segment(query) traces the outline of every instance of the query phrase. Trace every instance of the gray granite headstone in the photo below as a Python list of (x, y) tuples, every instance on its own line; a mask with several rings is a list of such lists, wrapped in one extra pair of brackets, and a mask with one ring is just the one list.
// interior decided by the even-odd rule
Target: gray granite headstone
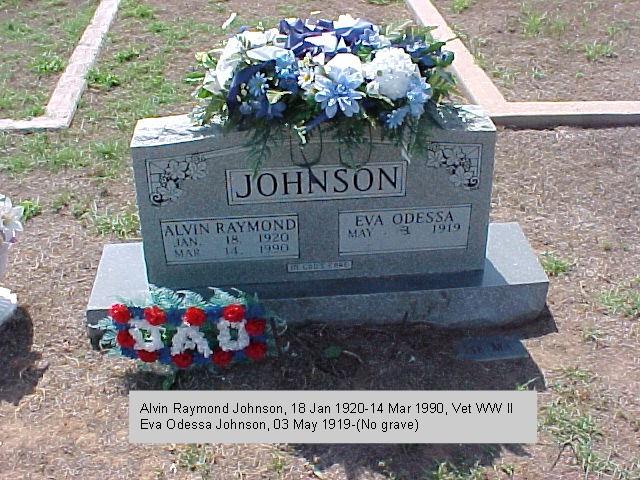
[[(463, 124), (432, 128), (425, 157), (406, 160), (396, 145), (374, 141), (370, 159), (360, 170), (346, 168), (338, 159), (346, 154), (328, 139), (305, 148), (307, 160), (321, 151), (321, 161), (310, 168), (291, 164), (303, 161), (299, 147), (285, 142), (255, 177), (250, 167), (247, 144), (248, 132), (223, 135), (217, 127), (194, 130), (186, 117), (140, 120), (131, 145), (147, 272), (152, 283), (173, 287), (199, 288), (213, 285), (242, 287), (252, 284), (407, 275), (481, 270), (484, 265), (494, 156), (495, 128), (488, 118), (480, 116)], [(365, 145), (361, 155), (369, 155)]]
[[(545, 303), (547, 279), (517, 226), (493, 229), (504, 234), (489, 236), (489, 215), (496, 128), (482, 111), (472, 106), (434, 116), (439, 120), (427, 131), (425, 154), (409, 159), (398, 146), (373, 139), (369, 161), (361, 169), (349, 169), (339, 161), (347, 155), (328, 137), (303, 149), (285, 140), (261, 170), (254, 174), (248, 157), (248, 132), (223, 133), (218, 126), (193, 127), (186, 116), (139, 120), (131, 144), (133, 165), (143, 241), (142, 249), (134, 248), (127, 255), (143, 255), (145, 271), (133, 274), (155, 285), (204, 292), (208, 287), (235, 288), (256, 293), (289, 320), (368, 321), (373, 313), (379, 321), (399, 321), (393, 302), (408, 302), (409, 320), (442, 323), (497, 324), (533, 318), (541, 311)], [(108, 274), (99, 273), (89, 310), (97, 313), (119, 288), (109, 283)], [(113, 250), (105, 249), (101, 273), (116, 266)], [(516, 289), (510, 288), (531, 282), (530, 292), (513, 299)], [(493, 305), (486, 305), (488, 288), (501, 292)], [(506, 258), (495, 246), (502, 245), (513, 258)], [(369, 149), (365, 144), (361, 155), (369, 157)], [(303, 163), (320, 159), (310, 167)], [(142, 282), (134, 288), (146, 289)]]

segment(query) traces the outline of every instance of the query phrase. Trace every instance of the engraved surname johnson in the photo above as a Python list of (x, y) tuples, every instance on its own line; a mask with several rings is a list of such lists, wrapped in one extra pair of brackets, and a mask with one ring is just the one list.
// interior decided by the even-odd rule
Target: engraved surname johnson
[(469, 224), (471, 212), (471, 204), (451, 206), (387, 209), (366, 211), (347, 211), (339, 213), (339, 235), (341, 255), (415, 251), (460, 248), (467, 248)]
[(311, 168), (299, 167), (280, 167), (261, 170), (256, 176), (252, 170), (226, 170), (228, 205), (237, 205), (259, 203), (271, 203), (297, 201), (309, 201), (327, 199), (398, 196), (405, 196), (406, 178), (406, 161), (367, 164), (356, 171), (340, 165), (319, 165)]
[(233, 217), (190, 220), (169, 220), (160, 222), (167, 265), (178, 264), (202, 263), (218, 261), (268, 260), (276, 258), (299, 258), (298, 231), (298, 215), (281, 215), (279, 216)]

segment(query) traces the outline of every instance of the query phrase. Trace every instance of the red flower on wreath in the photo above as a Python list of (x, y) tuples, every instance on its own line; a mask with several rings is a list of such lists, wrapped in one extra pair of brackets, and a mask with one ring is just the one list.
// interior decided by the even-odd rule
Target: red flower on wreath
[(185, 322), (194, 327), (198, 327), (205, 323), (206, 319), (206, 314), (202, 309), (195, 307), (188, 307), (183, 317)]
[(212, 362), (216, 365), (220, 367), (227, 367), (231, 362), (233, 358), (233, 352), (229, 351), (225, 351), (218, 349), (213, 353), (212, 357)]
[(248, 358), (254, 361), (262, 360), (266, 356), (267, 348), (266, 344), (259, 342), (251, 342), (244, 350), (244, 352)]
[(116, 322), (122, 324), (126, 324), (131, 318), (131, 314), (127, 306), (122, 304), (115, 304), (110, 307), (109, 312), (109, 316)]
[(185, 352), (171, 356), (173, 362), (177, 367), (181, 368), (185, 368), (189, 367), (192, 363), (193, 359), (192, 355), (188, 352)]
[(246, 324), (245, 328), (249, 336), (259, 336), (264, 334), (266, 324), (266, 320), (262, 319), (249, 319)]
[(126, 329), (122, 331), (119, 331), (116, 338), (119, 345), (124, 348), (133, 348), (135, 344), (135, 340)]
[(154, 305), (155, 306), (144, 308), (144, 317), (146, 321), (150, 324), (154, 326), (160, 326), (166, 322), (166, 315), (164, 311), (158, 307)]
[(137, 353), (139, 359), (143, 361), (148, 363), (152, 363), (158, 360), (159, 355), (157, 351), (153, 351), (151, 352), (144, 350), (138, 350)]
[(239, 322), (244, 319), (245, 311), (245, 306), (238, 304), (232, 304), (224, 307), (223, 312), (223, 318), (230, 322)]

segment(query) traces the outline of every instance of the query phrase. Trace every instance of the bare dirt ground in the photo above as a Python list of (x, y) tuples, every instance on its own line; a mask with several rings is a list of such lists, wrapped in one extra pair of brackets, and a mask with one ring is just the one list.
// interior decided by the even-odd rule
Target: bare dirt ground
[(636, 0), (523, 0), (433, 0), (436, 6), (452, 28), (456, 31), (476, 58), (477, 63), (491, 75), (509, 101), (566, 100), (637, 100), (640, 74), (640, 53), (638, 46), (640, 39), (640, 3)]
[[(135, 204), (126, 147), (135, 119), (144, 115), (183, 113), (190, 109), (189, 88), (179, 82), (191, 63), (192, 53), (213, 44), (222, 33), (202, 24), (219, 27), (233, 10), (246, 21), (319, 11), (330, 17), (347, 10), (377, 20), (409, 17), (400, 5), (382, 6), (359, 1), (347, 8), (335, 2), (312, 2), (286, 7), (264, 2), (250, 5), (235, 1), (220, 3), (193, 1), (169, 8), (164, 2), (149, 2), (152, 14), (126, 16), (141, 5), (126, 1), (98, 68), (119, 76), (121, 86), (109, 89), (92, 88), (85, 96), (71, 130), (61, 134), (0, 137), (0, 190), (15, 199), (39, 199), (43, 212), (26, 223), (26, 232), (12, 253), (12, 270), (4, 284), (18, 293), (22, 310), (0, 333), (0, 478), (99, 478), (322, 479), (529, 479), (640, 478), (640, 319), (631, 294), (638, 291), (640, 256), (640, 163), (640, 128), (589, 130), (563, 128), (545, 131), (498, 131), (492, 219), (520, 222), (537, 253), (547, 253), (548, 269), (557, 273), (551, 280), (547, 311), (535, 324), (508, 331), (522, 336), (530, 355), (527, 359), (477, 364), (455, 359), (452, 346), (459, 335), (417, 326), (338, 329), (323, 325), (287, 331), (288, 354), (255, 367), (239, 367), (221, 375), (185, 373), (176, 384), (181, 389), (514, 389), (526, 385), (539, 391), (540, 441), (535, 445), (278, 445), (142, 446), (127, 443), (128, 392), (133, 389), (159, 389), (163, 378), (128, 361), (90, 350), (85, 334), (83, 313), (104, 242), (120, 240), (99, 221), (110, 214), (114, 232), (136, 235), (118, 215)], [(358, 355), (327, 359), (318, 353), (333, 344)], [(115, 53), (139, 46), (140, 56), (122, 65), (113, 61)], [(64, 162), (53, 162), (66, 147), (76, 153)], [(179, 27), (192, 21), (188, 32)]]

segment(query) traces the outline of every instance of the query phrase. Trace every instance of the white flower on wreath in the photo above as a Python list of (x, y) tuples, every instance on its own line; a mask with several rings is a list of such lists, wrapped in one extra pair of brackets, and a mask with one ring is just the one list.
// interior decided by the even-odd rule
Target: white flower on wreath
[(172, 180), (168, 180), (165, 185), (157, 188), (157, 193), (161, 195), (164, 199), (171, 200), (171, 201), (176, 200), (181, 196), (183, 192), (179, 189), (177, 184)]
[(174, 180), (180, 180), (186, 178), (186, 172), (188, 165), (186, 161), (170, 160), (165, 170), (165, 174), (170, 178)]
[(7, 197), (0, 200), (0, 236), (3, 237), (4, 241), (12, 241), (17, 235), (17, 233), (23, 231), (23, 227), (21, 222), (24, 210), (22, 206), (13, 207), (11, 200)]
[[(158, 351), (164, 347), (164, 344), (162, 340), (162, 335), (163, 327), (156, 326), (149, 324), (146, 320), (140, 319), (135, 319), (130, 321), (132, 328), (129, 329), (129, 333), (135, 341), (134, 350), (144, 350), (150, 352)], [(145, 339), (144, 332), (145, 331), (149, 334), (149, 339)]]
[(299, 73), (298, 78), (298, 84), (303, 90), (307, 91), (312, 89), (316, 74), (320, 73), (319, 72), (319, 68), (316, 64), (315, 66), (310, 54), (307, 54), (304, 59), (298, 61), (298, 69)]
[(350, 53), (338, 53), (324, 66), (325, 74), (336, 83), (343, 72), (347, 73), (351, 77), (359, 80), (361, 84), (364, 80), (362, 69), (363, 71), (362, 63), (359, 57)]
[(212, 353), (212, 352), (204, 335), (197, 327), (189, 326), (182, 326), (177, 329), (176, 334), (172, 337), (171, 355), (176, 355), (182, 353), (186, 350), (196, 350), (202, 354), (207, 359)]
[[(246, 330), (246, 320), (244, 319), (240, 322), (231, 322), (221, 319), (217, 324), (217, 326), (219, 333), (217, 337), (220, 348), (224, 351), (237, 351), (242, 350), (248, 346), (250, 342), (249, 336)], [(237, 330), (237, 337), (234, 341), (231, 336), (231, 329)]]
[(406, 96), (410, 86), (410, 81), (412, 77), (419, 73), (417, 67), (413, 62), (410, 55), (400, 48), (384, 48), (376, 52), (374, 59), (370, 62), (365, 64), (363, 68), (365, 77), (370, 80), (377, 82), (379, 93), (393, 100), (397, 100)]

